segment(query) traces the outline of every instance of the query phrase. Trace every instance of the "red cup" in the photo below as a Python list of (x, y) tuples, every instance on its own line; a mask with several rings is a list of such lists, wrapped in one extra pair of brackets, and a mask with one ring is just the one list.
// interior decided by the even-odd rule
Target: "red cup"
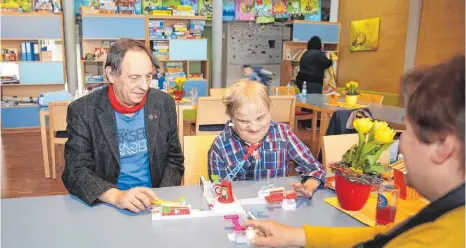
[(395, 221), (397, 205), (399, 194), (399, 186), (391, 184), (383, 185), (379, 186), (376, 214), (376, 225), (385, 225), (396, 222)]

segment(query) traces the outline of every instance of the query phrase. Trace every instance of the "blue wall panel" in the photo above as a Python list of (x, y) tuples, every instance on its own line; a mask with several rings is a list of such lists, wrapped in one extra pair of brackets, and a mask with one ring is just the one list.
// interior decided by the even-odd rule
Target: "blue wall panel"
[(61, 20), (59, 15), (53, 16), (15, 16), (1, 15), (1, 38), (18, 39), (62, 39), (61, 30)]
[(145, 39), (145, 21), (144, 17), (139, 18), (117, 17), (82, 17), (82, 33), (83, 39), (117, 39), (122, 38)]
[(24, 62), (19, 64), (20, 78), (21, 84), (64, 84), (63, 62)]
[(27, 107), (3, 107), (1, 110), (1, 124), (2, 128), (12, 128), (33, 127), (40, 127), (40, 114), (39, 116), (40, 106), (29, 106)]
[(299, 23), (294, 23), (293, 26), (293, 41), (308, 41), (313, 36), (317, 36), (321, 38), (322, 42), (339, 42), (339, 24), (327, 24), (305, 23), (307, 24)]
[(174, 39), (169, 41), (169, 60), (207, 60), (207, 39), (193, 40), (178, 40)]

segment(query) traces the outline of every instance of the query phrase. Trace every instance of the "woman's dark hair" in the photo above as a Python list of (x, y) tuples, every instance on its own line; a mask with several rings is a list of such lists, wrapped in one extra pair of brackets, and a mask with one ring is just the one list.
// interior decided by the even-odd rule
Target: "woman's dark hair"
[(307, 48), (309, 50), (321, 50), (322, 46), (322, 44), (321, 40), (318, 36), (314, 36), (308, 41)]

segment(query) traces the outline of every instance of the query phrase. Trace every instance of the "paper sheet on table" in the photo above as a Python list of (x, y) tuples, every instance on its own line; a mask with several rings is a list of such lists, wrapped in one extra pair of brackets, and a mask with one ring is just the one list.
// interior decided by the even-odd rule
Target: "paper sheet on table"
[[(349, 215), (361, 222), (369, 226), (375, 226), (375, 221), (377, 198), (377, 194), (372, 194), (363, 208), (359, 211), (347, 211), (342, 209), (339, 204), (337, 197), (333, 197), (324, 199), (325, 202)], [(395, 219), (395, 223), (399, 223), (416, 214), (417, 213), (428, 204), (428, 201), (422, 198), (410, 200), (404, 200), (400, 198), (398, 200), (397, 210)]]

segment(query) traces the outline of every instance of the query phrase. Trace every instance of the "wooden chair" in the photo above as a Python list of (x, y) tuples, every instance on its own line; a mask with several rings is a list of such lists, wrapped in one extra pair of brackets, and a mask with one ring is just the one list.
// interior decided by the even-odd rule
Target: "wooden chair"
[(270, 96), (272, 104), (271, 109), (271, 119), (277, 122), (288, 123), (293, 131), (294, 129), (295, 113), (296, 97), (294, 96)]
[(198, 183), (200, 176), (204, 176), (207, 180), (208, 176), (208, 152), (213, 142), (217, 135), (207, 135), (203, 136), (184, 136), (184, 155), (185, 159), (184, 164), (185, 168), (183, 182), (184, 180), (184, 185), (194, 185)]
[[(359, 139), (358, 134), (345, 134), (341, 135), (323, 136), (322, 139), (322, 162), (327, 172), (331, 172), (327, 165), (330, 163), (340, 161), (342, 160), (342, 157), (346, 151), (354, 145), (358, 143)], [(383, 165), (389, 165), (389, 153), (388, 149), (383, 152), (378, 161)]]
[[(225, 112), (226, 112), (226, 108), (222, 102), (222, 97), (199, 97), (198, 100), (196, 122), (196, 127), (195, 131), (197, 136), (202, 135), (216, 135), (220, 134), (223, 129), (217, 128), (214, 130), (205, 130), (206, 125), (218, 125), (218, 127), (225, 124), (230, 119)], [(200, 130), (200, 126), (204, 126), (202, 131)]]
[(382, 104), (384, 97), (383, 95), (372, 94), (366, 93), (360, 93), (358, 99), (358, 101), (370, 103)]
[(49, 134), (51, 145), (52, 169), (52, 175), (55, 180), (56, 176), (56, 166), (55, 149), (55, 145), (58, 144), (64, 145), (68, 138), (68, 134), (66, 131), (67, 124), (66, 120), (67, 114), (67, 110), (68, 106), (72, 101), (63, 101), (59, 102), (49, 102)]
[[(295, 112), (295, 116), (294, 125), (292, 128), (296, 131), (298, 127), (298, 121), (305, 120), (309, 120), (313, 118), (313, 113), (306, 112), (302, 111), (300, 107), (297, 107)], [(288, 93), (287, 86), (280, 86), (278, 87), (273, 87), (272, 94), (272, 95), (276, 95), (276, 94), (278, 90), (278, 95), (287, 95)], [(296, 95), (296, 89), (295, 87), (291, 87), (290, 91), (291, 95)]]
[(223, 97), (223, 96), (225, 93), (227, 88), (210, 88), (210, 96), (213, 97)]

